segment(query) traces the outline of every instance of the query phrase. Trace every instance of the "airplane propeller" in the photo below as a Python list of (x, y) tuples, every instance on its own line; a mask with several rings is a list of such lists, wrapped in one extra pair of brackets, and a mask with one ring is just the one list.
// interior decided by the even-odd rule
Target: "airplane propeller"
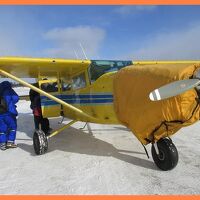
[(199, 85), (200, 83), (200, 79), (188, 79), (184, 80), (181, 80), (175, 81), (171, 83), (165, 85), (161, 87), (156, 89), (149, 94), (149, 96), (150, 100), (155, 101), (157, 101), (172, 97), (178, 95), (182, 93)]

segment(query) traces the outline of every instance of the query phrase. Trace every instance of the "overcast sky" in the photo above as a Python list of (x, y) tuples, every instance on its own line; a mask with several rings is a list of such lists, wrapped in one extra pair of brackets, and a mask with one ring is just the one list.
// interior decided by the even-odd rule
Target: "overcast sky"
[(77, 55), (80, 59), (84, 57), (79, 44), (81, 43), (85, 50), (86, 54), (89, 59), (129, 59), (134, 60), (177, 59), (200, 59), (200, 6), (0, 6), (0, 56), (20, 56), (43, 57), (76, 58)]

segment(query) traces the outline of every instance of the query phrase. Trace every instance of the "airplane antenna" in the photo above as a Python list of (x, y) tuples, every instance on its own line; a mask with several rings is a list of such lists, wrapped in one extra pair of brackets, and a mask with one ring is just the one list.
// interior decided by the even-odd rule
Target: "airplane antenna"
[(76, 51), (74, 49), (74, 53), (76, 57), (76, 59), (79, 59)]
[(84, 55), (86, 60), (88, 60), (87, 56), (86, 55), (83, 47), (81, 43), (79, 43), (79, 44)]

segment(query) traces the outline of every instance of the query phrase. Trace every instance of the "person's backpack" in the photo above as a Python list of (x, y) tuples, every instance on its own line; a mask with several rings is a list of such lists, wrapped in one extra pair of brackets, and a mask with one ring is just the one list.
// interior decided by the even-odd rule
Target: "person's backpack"
[(0, 114), (6, 113), (7, 111), (7, 106), (6, 102), (3, 97), (4, 96), (0, 96)]

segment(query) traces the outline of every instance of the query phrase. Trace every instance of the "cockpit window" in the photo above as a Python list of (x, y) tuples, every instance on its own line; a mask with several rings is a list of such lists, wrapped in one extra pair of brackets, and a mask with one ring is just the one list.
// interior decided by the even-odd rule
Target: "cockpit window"
[(79, 74), (79, 75), (72, 78), (72, 85), (73, 89), (77, 89), (84, 88), (86, 85), (85, 73), (83, 73)]
[(108, 72), (110, 72), (117, 71), (126, 66), (134, 64), (131, 62), (133, 61), (108, 61), (96, 60), (92, 60), (92, 62), (89, 69), (89, 73), (91, 82), (93, 82), (99, 78), (99, 77)]
[(71, 90), (72, 86), (71, 82), (69, 80), (65, 80), (61, 79), (60, 81), (61, 83), (61, 87), (62, 91), (67, 91)]
[(45, 91), (46, 92), (58, 92), (58, 85), (57, 81), (53, 82), (47, 82), (47, 81), (41, 84), (41, 89)]

